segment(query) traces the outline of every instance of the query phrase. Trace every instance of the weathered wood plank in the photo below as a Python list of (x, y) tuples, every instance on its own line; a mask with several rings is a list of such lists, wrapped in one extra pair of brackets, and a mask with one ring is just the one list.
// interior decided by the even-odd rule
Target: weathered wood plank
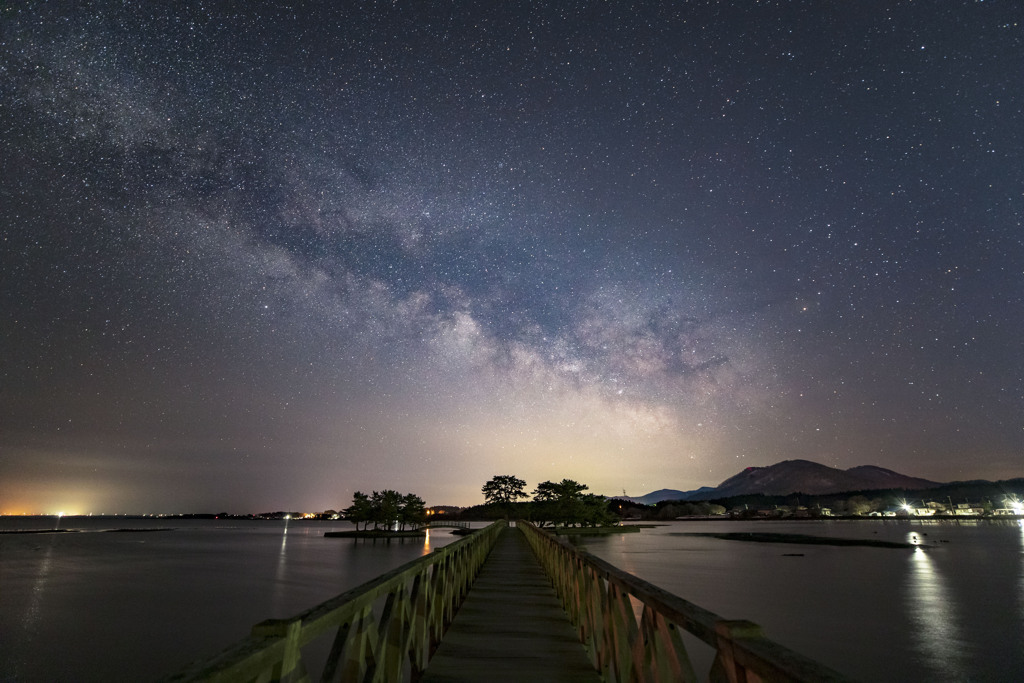
[(505, 681), (594, 682), (601, 680), (592, 666), (549, 581), (519, 529), (504, 530), (426, 670), (421, 683), (455, 683), (465, 681), (483, 681), (501, 683)]

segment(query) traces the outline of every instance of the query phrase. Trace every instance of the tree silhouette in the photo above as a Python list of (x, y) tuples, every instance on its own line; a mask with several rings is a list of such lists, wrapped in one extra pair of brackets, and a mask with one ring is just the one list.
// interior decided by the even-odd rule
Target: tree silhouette
[(425, 517), (425, 502), (419, 496), (410, 493), (403, 496), (399, 513), (399, 519), (400, 527), (403, 531), (407, 525), (414, 526), (422, 522)]
[(363, 523), (364, 527), (371, 521), (373, 514), (372, 504), (370, 497), (360, 491), (356, 491), (353, 496), (353, 504), (341, 512), (344, 518), (356, 525), (356, 529), (359, 530), (359, 524)]
[(513, 503), (520, 498), (528, 497), (525, 491), (525, 481), (512, 475), (497, 475), (484, 484), (482, 491), (486, 502), (492, 504), (506, 504)]
[(425, 502), (419, 496), (410, 493), (405, 495), (393, 490), (374, 491), (370, 496), (356, 490), (353, 496), (353, 504), (342, 511), (344, 518), (356, 525), (357, 531), (362, 523), (366, 531), (372, 521), (374, 530), (403, 530), (408, 526), (414, 526), (423, 521), (425, 514)]
[(564, 479), (557, 483), (549, 481), (541, 482), (534, 492), (534, 499), (537, 504), (537, 518), (566, 526), (585, 523), (587, 505), (583, 498), (583, 492), (588, 490), (588, 486), (569, 479)]

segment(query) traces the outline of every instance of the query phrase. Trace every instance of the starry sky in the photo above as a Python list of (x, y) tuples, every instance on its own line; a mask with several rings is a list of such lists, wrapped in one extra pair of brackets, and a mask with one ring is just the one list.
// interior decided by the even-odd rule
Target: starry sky
[(717, 484), (744, 468), (800, 457), (842, 468), (872, 464), (939, 481), (1024, 476), (1024, 13), (1018, 2), (584, 2), (98, 2), (1, 2), (0, 11), (0, 513), (320, 510), (348, 505), (353, 491), (389, 488), (418, 493), (430, 504), (476, 505), (490, 476), (515, 473), (529, 485), (569, 477), (607, 495)]

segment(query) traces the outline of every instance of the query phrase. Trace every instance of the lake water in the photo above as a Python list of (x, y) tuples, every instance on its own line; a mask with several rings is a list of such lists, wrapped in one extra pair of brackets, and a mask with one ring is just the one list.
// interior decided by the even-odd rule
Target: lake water
[[(0, 681), (124, 681), (155, 680), (173, 673), (192, 661), (210, 656), (249, 634), (251, 626), (265, 619), (290, 616), (458, 539), (447, 529), (431, 530), (425, 539), (378, 540), (323, 538), (324, 531), (353, 529), (347, 522), (123, 519), (61, 519), (62, 526), (93, 531), (100, 529), (174, 527), (174, 531), (127, 533), (0, 534)], [(1, 529), (53, 526), (54, 518), (6, 518), (0, 518)]]
[[(1024, 681), (1024, 529), (1020, 522), (892, 522), (677, 522), (633, 534), (580, 540), (582, 547), (630, 572), (728, 618), (745, 618), (761, 624), (769, 637), (864, 681)], [(85, 529), (174, 527), (173, 532), (0, 535), (0, 681), (153, 680), (169, 675), (194, 659), (209, 657), (247, 634), (253, 623), (294, 614), (458, 538), (443, 530), (432, 531), (426, 539), (383, 541), (323, 538), (323, 531), (352, 528), (346, 522), (64, 519), (61, 525)], [(918, 542), (923, 549), (758, 544), (682, 535), (689, 532), (748, 530)], [(0, 518), (0, 529), (53, 525), (54, 519)]]
[[(729, 619), (748, 619), (761, 625), (769, 638), (863, 681), (1024, 681), (1024, 526), (1018, 521), (838, 521), (678, 522), (633, 534), (581, 540), (580, 546), (623, 569)], [(917, 549), (755, 543), (684, 535), (689, 532), (737, 532), (741, 531), (792, 533), (841, 538), (898, 541), (919, 544)]]

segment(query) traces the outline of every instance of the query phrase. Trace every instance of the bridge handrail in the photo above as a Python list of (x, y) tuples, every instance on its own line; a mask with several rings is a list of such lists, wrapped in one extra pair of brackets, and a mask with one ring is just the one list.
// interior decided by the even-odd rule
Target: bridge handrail
[[(728, 620), (622, 570), (527, 522), (520, 521), (516, 524), (522, 530), (552, 582), (593, 664), (605, 681), (631, 681), (655, 683), (698, 680), (681, 637), (680, 629), (687, 631), (715, 649), (717, 654), (707, 678), (713, 683), (748, 681), (842, 682), (850, 679), (821, 664), (764, 637), (761, 627), (749, 621)], [(643, 607), (639, 618), (634, 607), (637, 602)]]
[(452, 528), (467, 529), (471, 528), (471, 523), (467, 521), (455, 520), (445, 520), (431, 519), (418, 526), (417, 529), (438, 528)]
[(310, 680), (302, 655), (302, 648), (331, 629), (336, 631), (321, 680), (364, 681), (399, 681), (415, 679), (422, 673), (506, 522), (500, 520), (473, 534), (405, 564), (374, 579), (289, 618), (267, 620), (254, 626), (249, 636), (208, 660), (194, 663), (167, 681), (286, 681)]

